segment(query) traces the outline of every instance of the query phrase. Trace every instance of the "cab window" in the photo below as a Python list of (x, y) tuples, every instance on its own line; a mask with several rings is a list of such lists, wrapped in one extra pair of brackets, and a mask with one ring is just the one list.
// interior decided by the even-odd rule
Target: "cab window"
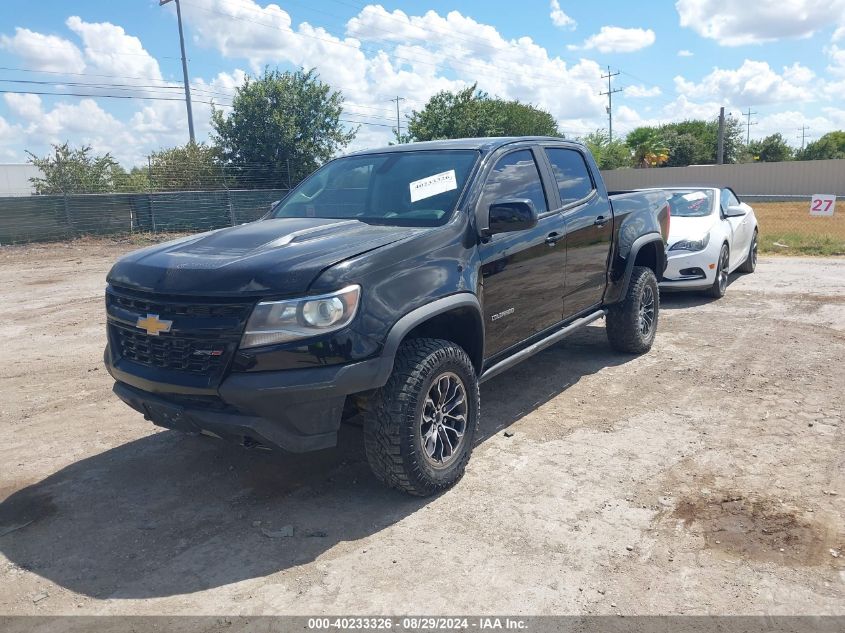
[(481, 208), (485, 209), (495, 202), (505, 199), (530, 199), (533, 203), (537, 213), (542, 214), (548, 210), (546, 197), (540, 177), (539, 171), (531, 151), (526, 149), (513, 152), (506, 155), (499, 159), (487, 179), (481, 199)]
[(575, 150), (559, 148), (547, 148), (546, 152), (552, 168), (559, 191), (562, 204), (566, 205), (583, 199), (589, 196), (594, 189), (588, 168), (581, 153)]

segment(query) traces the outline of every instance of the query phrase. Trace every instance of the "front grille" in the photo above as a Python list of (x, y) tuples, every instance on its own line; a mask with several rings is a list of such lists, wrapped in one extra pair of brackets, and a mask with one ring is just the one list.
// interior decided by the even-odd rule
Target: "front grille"
[(116, 326), (115, 331), (120, 357), (148, 366), (200, 374), (212, 374), (220, 370), (228, 359), (229, 350), (227, 345), (204, 339), (196, 339), (167, 336), (151, 336), (141, 332), (135, 332)]
[[(183, 373), (190, 384), (201, 378), (211, 386), (221, 379), (236, 349), (253, 304), (242, 299), (187, 297), (148, 294), (111, 286), (107, 289), (106, 298), (111, 346), (116, 362), (122, 359), (152, 368)], [(152, 335), (135, 326), (139, 319), (144, 319), (150, 314), (158, 315), (159, 319), (172, 322), (170, 331)], [(167, 380), (179, 381), (175, 374), (169, 374)]]
[(111, 293), (110, 298), (114, 305), (143, 314), (151, 313), (156, 314), (167, 314), (173, 316), (208, 317), (245, 317), (250, 307), (249, 305), (237, 304), (188, 303), (155, 301), (144, 298), (138, 298)]

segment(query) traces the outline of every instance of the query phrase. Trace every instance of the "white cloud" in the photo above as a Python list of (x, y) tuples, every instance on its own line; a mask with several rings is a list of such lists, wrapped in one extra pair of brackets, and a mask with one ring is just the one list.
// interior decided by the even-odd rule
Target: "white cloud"
[[(282, 7), (253, 0), (193, 0), (182, 8), (195, 57), (203, 46), (235, 60), (228, 68), (239, 65), (258, 73), (265, 65), (316, 67), (322, 78), (346, 97), (344, 118), (369, 124), (362, 126), (350, 150), (387, 144), (395, 124), (395, 107), (389, 100), (398, 94), (408, 99), (401, 103), (403, 128), (405, 114), (421, 107), (438, 90), (456, 90), (477, 82), (479, 89), (499, 97), (519, 99), (550, 111), (567, 137), (606, 127), (605, 100), (599, 93), (607, 88), (601, 80), (602, 68), (592, 58), (570, 62), (552, 54), (529, 37), (506, 38), (494, 27), (455, 11), (441, 14), (431, 10), (416, 15), (368, 4), (336, 34), (306, 22), (296, 23)], [(766, 103), (800, 102), (789, 110), (802, 109), (801, 103), (819, 97), (832, 107), (814, 111), (807, 119), (815, 130), (833, 129), (845, 111), (834, 107), (845, 86), (828, 79), (840, 72), (845, 76), (845, 54), (835, 43), (825, 49), (830, 65), (826, 77), (817, 78), (809, 68), (797, 63), (775, 71), (765, 62), (747, 60), (739, 68), (715, 69), (697, 82), (680, 76), (674, 80), (680, 95), (665, 105), (658, 86), (634, 84), (614, 104), (614, 130), (618, 136), (639, 125), (654, 125), (678, 119), (715, 118), (721, 104), (736, 114), (749, 105), (763, 110)], [(145, 163), (148, 151), (187, 142), (185, 104), (181, 101), (135, 102), (135, 109), (127, 114), (124, 105), (113, 108), (110, 101), (65, 99), (57, 103), (34, 95), (9, 95), (3, 100), (6, 119), (0, 118), (0, 156), (23, 146), (38, 152), (47, 151), (47, 142), (90, 143), (97, 152), (112, 151), (126, 165)], [(142, 41), (117, 24), (84, 22), (80, 17), (70, 17), (65, 24), (81, 43), (80, 46), (58, 37), (28, 31), (23, 40), (55, 37), (72, 61), (61, 73), (81, 63), (87, 72), (149, 79), (126, 80), (126, 83), (149, 84), (153, 80), (173, 88), (173, 96), (181, 96), (181, 83), (163, 82), (158, 61), (144, 48)], [(239, 68), (208, 78), (193, 78), (194, 116), (199, 141), (207, 138), (211, 106), (203, 101), (228, 102), (246, 74)], [(633, 51), (655, 43), (654, 31), (605, 27), (577, 47), (602, 53)], [(42, 66), (61, 62), (55, 56), (42, 59)], [(0, 47), (19, 36), (0, 36)], [(12, 50), (21, 56), (37, 47)], [(552, 14), (560, 4), (550, 3)]]
[(649, 98), (659, 96), (662, 94), (660, 87), (654, 86), (649, 88), (643, 85), (632, 85), (625, 88), (624, 93), (625, 97), (638, 98)]
[(528, 37), (507, 40), (495, 28), (454, 11), (442, 15), (432, 10), (416, 16), (400, 10), (389, 11), (378, 5), (368, 5), (348, 21), (342, 38), (306, 23), (295, 25), (289, 15), (274, 4), (263, 7), (252, 0), (244, 0), (236, 5), (218, 0), (204, 0), (203, 4), (185, 8), (185, 16), (197, 44), (213, 46), (225, 56), (247, 59), (254, 70), (266, 64), (286, 64), (317, 68), (323, 80), (344, 92), (350, 111), (377, 117), (365, 119), (385, 126), (381, 131), (371, 126), (362, 127), (362, 137), (381, 137), (381, 144), (389, 140), (394, 119), (386, 107), (395, 94), (414, 99), (403, 103), (403, 111), (420, 108), (431, 95), (443, 89), (454, 90), (476, 82), (481, 90), (505, 98), (518, 98), (547, 109), (564, 122), (602, 115), (600, 66), (590, 59), (571, 64), (551, 54)]
[(680, 76), (674, 78), (677, 92), (691, 98), (701, 98), (731, 101), (741, 106), (767, 104), (798, 101), (809, 101), (814, 99), (814, 93), (810, 84), (815, 76), (811, 70), (797, 63), (784, 68), (782, 76), (774, 71), (767, 62), (746, 60), (740, 67), (734, 70), (717, 68), (697, 82), (691, 82)]
[(561, 8), (558, 0), (551, 0), (550, 5), (550, 17), (554, 25), (561, 28), (574, 29), (577, 25), (576, 21), (563, 11)]
[(19, 113), (26, 109), (25, 124), (22, 128), (25, 133), (25, 142), (34, 144), (26, 147), (36, 152), (50, 143), (58, 144), (70, 139), (75, 144), (91, 145), (99, 152), (121, 153), (125, 156), (125, 147), (133, 145), (136, 140), (123, 123), (99, 106), (93, 99), (85, 98), (75, 103), (59, 102), (50, 109), (44, 109), (41, 98), (36, 95), (14, 94), (6, 94), (4, 99), (11, 111)]
[(834, 32), (831, 39), (832, 42), (837, 42), (845, 39), (845, 26), (839, 26)]
[(691, 57), (695, 54), (690, 51), (685, 49), (683, 49), (678, 51), (677, 56), (682, 57)]
[(675, 5), (680, 19), (680, 26), (690, 28), (703, 37), (714, 40), (724, 46), (736, 46), (775, 41), (786, 38), (809, 37), (817, 31), (838, 24), (845, 24), (845, 0), (757, 0), (753, 2), (738, 2), (734, 0), (678, 0)]
[(150, 79), (156, 80), (162, 77), (158, 62), (143, 46), (139, 38), (127, 34), (122, 27), (107, 22), (97, 23), (87, 23), (77, 16), (71, 16), (66, 21), (66, 26), (80, 37), (84, 45), (84, 54), (89, 67), (93, 72), (131, 78), (140, 78), (144, 81)]
[[(789, 110), (758, 116), (756, 119), (757, 125), (751, 127), (751, 139), (761, 139), (779, 132), (787, 142), (795, 147), (800, 147), (801, 141), (801, 128), (806, 125), (809, 130), (805, 137), (805, 142), (809, 142), (832, 130), (839, 128), (845, 120), (845, 110), (839, 110), (831, 108), (825, 110), (826, 116), (817, 115), (813, 116), (797, 110)], [(838, 124), (837, 117), (842, 117)]]
[(41, 99), (38, 95), (17, 93), (8, 93), (4, 95), (4, 99), (10, 112), (20, 119), (27, 121), (37, 120), (41, 114)]
[(35, 32), (25, 28), (17, 27), (14, 36), (0, 35), (0, 46), (21, 58), (26, 67), (34, 70), (52, 72), (82, 72), (85, 68), (85, 63), (81, 52), (78, 47), (68, 40), (54, 35), (47, 35)]
[(845, 76), (845, 49), (841, 48), (834, 44), (827, 48), (826, 51), (830, 60), (830, 63), (827, 68), (833, 75)]
[(602, 26), (599, 33), (591, 35), (581, 46), (569, 45), (570, 50), (584, 49), (588, 50), (595, 49), (602, 53), (624, 53), (637, 51), (652, 45), (656, 39), (654, 31), (650, 29), (632, 28), (625, 28), (613, 26)]

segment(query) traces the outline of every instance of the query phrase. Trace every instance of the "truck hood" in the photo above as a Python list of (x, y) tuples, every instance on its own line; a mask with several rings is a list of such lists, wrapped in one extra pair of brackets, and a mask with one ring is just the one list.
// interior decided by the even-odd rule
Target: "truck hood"
[(410, 237), (427, 229), (373, 225), (354, 220), (307, 218), (284, 218), (263, 220), (179, 239), (133, 252), (119, 260), (112, 268), (108, 276), (108, 283), (137, 290), (166, 294), (201, 295), (255, 295), (304, 293), (321, 271), (346, 259)]
[(667, 242), (669, 246), (681, 240), (698, 240), (702, 238), (713, 228), (717, 221), (717, 216), (711, 214), (703, 217), (683, 217), (674, 215), (671, 217), (670, 234)]

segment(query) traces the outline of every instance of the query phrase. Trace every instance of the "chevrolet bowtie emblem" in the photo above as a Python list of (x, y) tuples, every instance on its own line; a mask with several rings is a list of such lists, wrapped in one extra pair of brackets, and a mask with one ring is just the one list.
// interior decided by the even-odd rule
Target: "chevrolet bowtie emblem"
[(147, 314), (146, 318), (139, 317), (136, 323), (137, 328), (145, 330), (149, 336), (157, 336), (162, 332), (170, 332), (173, 322), (169, 320), (161, 320), (157, 314)]

